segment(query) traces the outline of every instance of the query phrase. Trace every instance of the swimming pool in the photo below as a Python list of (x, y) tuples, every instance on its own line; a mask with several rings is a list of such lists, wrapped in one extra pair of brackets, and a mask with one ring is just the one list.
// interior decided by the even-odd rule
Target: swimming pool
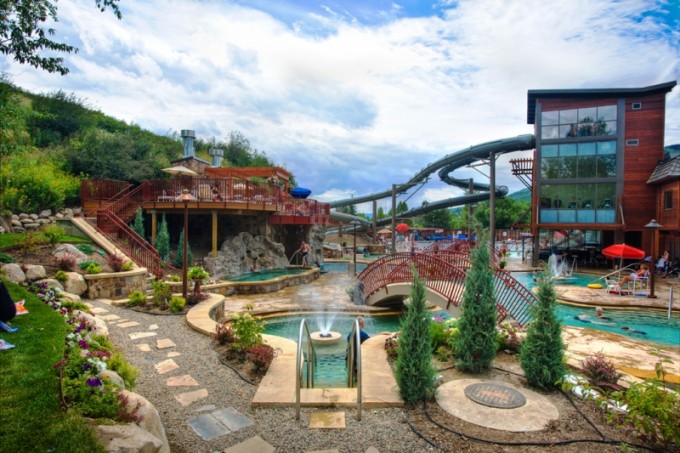
[(280, 269), (275, 269), (260, 271), (246, 273), (238, 275), (231, 275), (221, 279), (225, 281), (238, 282), (257, 282), (274, 279), (279, 277), (286, 276), (298, 275), (307, 271), (309, 269), (301, 268), (282, 268)]
[[(328, 272), (345, 272), (345, 273), (349, 272), (349, 262), (324, 262), (322, 270)], [(357, 274), (365, 269), (367, 265), (364, 263), (357, 263)]]
[[(602, 280), (597, 280), (599, 276), (591, 274), (585, 274), (575, 273), (570, 276), (554, 280), (555, 285), (569, 285), (586, 287), (590, 283), (597, 282), (602, 284)], [(517, 280), (525, 286), (530, 289), (534, 287), (534, 275), (530, 272), (512, 272), (511, 275)]]

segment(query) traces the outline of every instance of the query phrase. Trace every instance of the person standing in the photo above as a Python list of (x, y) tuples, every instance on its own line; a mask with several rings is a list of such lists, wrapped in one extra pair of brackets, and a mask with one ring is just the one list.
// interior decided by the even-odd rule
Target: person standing
[(308, 257), (310, 249), (310, 246), (304, 241), (302, 241), (300, 247), (298, 251), (301, 255), (301, 262), (302, 266), (308, 266)]

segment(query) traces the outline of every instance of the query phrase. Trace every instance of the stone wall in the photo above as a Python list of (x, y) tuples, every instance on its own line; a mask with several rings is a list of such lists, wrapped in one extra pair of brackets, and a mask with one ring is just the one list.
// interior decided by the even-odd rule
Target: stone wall
[(25, 232), (29, 230), (41, 228), (43, 226), (55, 223), (61, 219), (68, 219), (81, 214), (81, 208), (68, 208), (60, 211), (55, 214), (50, 210), (45, 210), (38, 213), (14, 213), (0, 225), (0, 233), (9, 233), (13, 232), (18, 233)]
[(113, 273), (88, 274), (83, 276), (87, 283), (87, 298), (91, 300), (100, 298), (116, 300), (128, 298), (129, 294), (137, 290), (146, 292), (148, 272), (146, 268), (141, 268), (130, 271)]

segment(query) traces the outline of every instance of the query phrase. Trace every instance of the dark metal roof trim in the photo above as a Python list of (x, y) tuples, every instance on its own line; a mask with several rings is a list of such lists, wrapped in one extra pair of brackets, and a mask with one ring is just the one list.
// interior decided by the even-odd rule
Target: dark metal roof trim
[(677, 81), (673, 81), (641, 88), (617, 88), (595, 89), (556, 89), (534, 90), (528, 90), (527, 124), (535, 124), (535, 114), (536, 100), (541, 97), (560, 98), (578, 98), (583, 99), (605, 97), (627, 97), (651, 94), (657, 92), (669, 92), (677, 85)]

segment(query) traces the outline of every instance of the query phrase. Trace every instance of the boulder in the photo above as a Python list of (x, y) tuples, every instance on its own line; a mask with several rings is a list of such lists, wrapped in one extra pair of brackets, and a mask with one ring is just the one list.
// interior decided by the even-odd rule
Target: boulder
[(81, 274), (74, 272), (66, 272), (68, 277), (63, 286), (65, 291), (71, 293), (75, 294), (79, 296), (83, 294), (87, 291), (87, 284), (84, 278)]
[(11, 221), (11, 226), (14, 227), (21, 227), (23, 225), (19, 219), (14, 219), (14, 217)]
[(131, 410), (136, 407), (140, 420), (136, 423), (139, 427), (151, 433), (151, 434), (162, 441), (162, 447), (158, 450), (163, 453), (170, 453), (170, 448), (158, 411), (149, 401), (139, 394), (123, 390), (121, 393), (128, 399), (127, 408)]
[(108, 326), (106, 324), (103, 320), (95, 316), (80, 310), (73, 310), (73, 318), (87, 323), (93, 327), (93, 328), (88, 335), (100, 335), (104, 337), (108, 338), (109, 334)]
[(35, 221), (36, 220), (40, 217), (36, 214), (33, 213), (29, 215), (29, 218)]
[(22, 226), (25, 228), (28, 229), (35, 229), (40, 227), (41, 226), (40, 223), (33, 222), (31, 223), (26, 223)]
[(80, 296), (75, 294), (69, 293), (62, 290), (59, 294), (62, 299), (71, 300), (69, 301), (76, 302), (81, 302), (82, 300)]
[(16, 263), (10, 263), (4, 264), (1, 268), (5, 273), (8, 280), (18, 284), (26, 281), (26, 276), (20, 265)]
[(24, 268), (25, 276), (28, 281), (34, 281), (43, 279), (47, 277), (46, 271), (43, 265), (35, 265), (27, 264), (23, 266)]
[(88, 259), (88, 256), (84, 253), (80, 251), (77, 247), (71, 244), (62, 244), (55, 248), (52, 254), (58, 258), (64, 254), (69, 254), (74, 256), (78, 262), (83, 261)]
[[(37, 283), (46, 285), (48, 287), (54, 288), (58, 290), (60, 293), (60, 295), (63, 295), (63, 286), (58, 280), (50, 278), (45, 278), (43, 279), (38, 281)], [(77, 295), (78, 299), (80, 299)]]
[(14, 226), (12, 229), (13, 232), (18, 233), (23, 233), (27, 230), (26, 229), (20, 226)]
[(11, 215), (11, 220), (16, 220), (16, 221), (20, 220), (18, 215), (14, 214)]
[(274, 242), (264, 235), (254, 236), (246, 232), (242, 232), (237, 235), (226, 240), (220, 248), (216, 257), (209, 256), (204, 259), (205, 269), (214, 277), (218, 277), (233, 274), (240, 274), (251, 271), (256, 265), (258, 269), (265, 269), (284, 268), (288, 266), (288, 259), (285, 255), (285, 250), (283, 244)]
[(47, 218), (52, 215), (52, 211), (48, 209), (46, 210), (44, 210), (39, 213), (39, 217), (42, 218)]
[(28, 214), (24, 213), (21, 213), (18, 215), (18, 219), (21, 220), (29, 218)]
[(159, 452), (163, 444), (160, 440), (147, 431), (134, 424), (126, 425), (99, 425), (95, 428), (100, 442), (109, 453), (155, 453)]
[(126, 389), (124, 381), (120, 375), (114, 371), (105, 369), (99, 372), (99, 376), (103, 381), (107, 381), (115, 385), (121, 389)]

